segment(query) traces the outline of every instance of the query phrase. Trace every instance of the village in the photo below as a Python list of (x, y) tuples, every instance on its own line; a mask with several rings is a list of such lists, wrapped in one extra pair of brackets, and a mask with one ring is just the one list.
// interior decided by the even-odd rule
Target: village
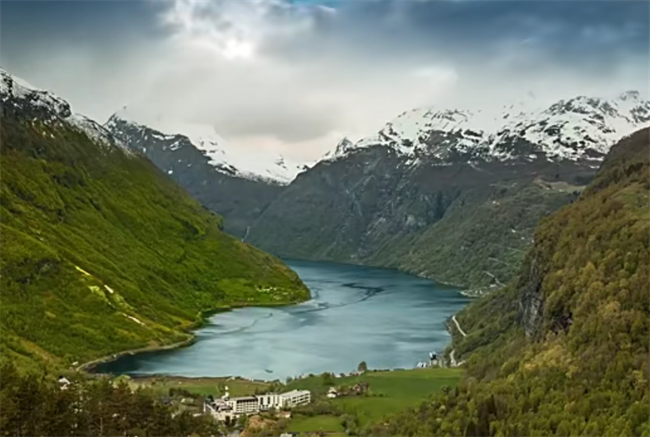
[[(308, 390), (293, 390), (282, 393), (269, 393), (235, 397), (231, 397), (227, 385), (224, 395), (218, 398), (209, 395), (203, 400), (202, 413), (210, 415), (220, 422), (233, 423), (242, 415), (254, 415), (264, 412), (277, 411), (281, 417), (290, 417), (290, 410), (296, 407), (308, 405), (312, 402), (312, 393)], [(327, 399), (333, 399), (341, 396), (360, 395), (368, 392), (368, 384), (363, 382), (354, 385), (344, 392), (331, 385), (326, 395)], [(447, 367), (445, 361), (435, 352), (430, 352), (428, 361), (417, 362), (415, 368)], [(349, 375), (361, 375), (366, 368), (360, 369)], [(335, 378), (344, 375), (334, 375)]]
[[(445, 358), (435, 352), (429, 352), (426, 361), (414, 362), (411, 369), (369, 369), (365, 361), (360, 362), (356, 369), (348, 373), (303, 374), (292, 378), (287, 378), (286, 382), (255, 380), (234, 376), (219, 378), (189, 378), (160, 375), (132, 378), (124, 374), (110, 381), (114, 387), (127, 386), (131, 392), (144, 391), (153, 396), (163, 405), (169, 408), (172, 418), (184, 414), (194, 417), (208, 417), (221, 424), (225, 433), (236, 432), (243, 436), (264, 432), (287, 436), (306, 435), (323, 435), (326, 430), (334, 435), (350, 432), (357, 433), (367, 422), (369, 417), (375, 417), (375, 407), (382, 406), (378, 411), (393, 411), (416, 402), (421, 391), (439, 389), (445, 381), (454, 382), (459, 374)], [(58, 381), (60, 391), (77, 390), (76, 382), (60, 374)], [(431, 379), (432, 372), (436, 372), (437, 378)]]

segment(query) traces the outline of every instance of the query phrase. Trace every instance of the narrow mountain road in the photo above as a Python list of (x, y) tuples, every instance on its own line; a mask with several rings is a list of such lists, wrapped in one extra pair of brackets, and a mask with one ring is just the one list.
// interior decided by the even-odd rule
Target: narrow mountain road
[(455, 350), (452, 350), (450, 354), (450, 367), (458, 367), (464, 364), (465, 363), (464, 359), (463, 361), (457, 362), (455, 358)]
[[(455, 350), (451, 350), (449, 357), (450, 361), (450, 366), (453, 367), (457, 367), (462, 365), (466, 361), (463, 361), (457, 362), (455, 358)], [(452, 320), (456, 326), (456, 327), (460, 333), (463, 337), (466, 337), (467, 335), (463, 330), (457, 320), (455, 315), (452, 315)]]
[(491, 273), (487, 271), (485, 271), (485, 273), (495, 280), (498, 285), (502, 287), (506, 286), (504, 284), (496, 278), (496, 276)]
[(468, 336), (467, 335), (462, 329), (456, 318), (455, 314), (453, 317), (452, 315), (452, 320), (455, 324), (458, 330), (463, 336), (464, 337)]

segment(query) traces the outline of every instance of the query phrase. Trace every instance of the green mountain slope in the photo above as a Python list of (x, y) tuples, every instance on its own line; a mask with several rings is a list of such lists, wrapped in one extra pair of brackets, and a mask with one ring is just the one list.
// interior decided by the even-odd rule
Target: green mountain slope
[(1, 241), (1, 294), (0, 317), (2, 359), (14, 359), (24, 364), (39, 361), (68, 365), (125, 350), (188, 340), (187, 329), (201, 321), (201, 312), (236, 305), (264, 304), (269, 306), (305, 300), (310, 294), (296, 274), (277, 259), (231, 237), (221, 231), (221, 218), (203, 208), (145, 158), (112, 145), (96, 142), (64, 121), (28, 116), (6, 104), (2, 120), (0, 166), (2, 170), (0, 187)]
[(388, 423), (373, 430), (373, 435), (464, 435), (475, 436), (567, 435), (650, 436), (650, 367), (648, 361), (650, 332), (648, 290), (650, 278), (650, 183), (649, 130), (645, 129), (622, 141), (611, 150), (595, 179), (577, 201), (545, 219), (537, 227), (534, 246), (526, 258), (519, 274), (507, 287), (469, 305), (457, 318), (467, 336), (456, 334), (453, 345), (456, 357), (466, 360), (468, 375), (458, 390), (437, 397), (416, 409), (401, 414)]

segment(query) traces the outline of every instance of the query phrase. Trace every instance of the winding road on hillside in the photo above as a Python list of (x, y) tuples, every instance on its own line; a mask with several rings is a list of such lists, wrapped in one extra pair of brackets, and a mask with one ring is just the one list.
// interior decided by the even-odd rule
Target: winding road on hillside
[[(450, 363), (451, 367), (457, 367), (465, 363), (463, 362), (465, 361), (457, 362), (456, 363), (455, 356), (455, 350), (450, 351)], [(466, 337), (467, 335), (463, 330), (457, 320), (455, 315), (452, 315), (452, 320), (456, 326), (458, 330), (463, 337)]]
[(464, 337), (468, 336), (467, 335), (462, 329), (456, 318), (455, 314), (453, 317), (452, 315), (452, 320), (455, 324), (458, 330), (463, 336)]

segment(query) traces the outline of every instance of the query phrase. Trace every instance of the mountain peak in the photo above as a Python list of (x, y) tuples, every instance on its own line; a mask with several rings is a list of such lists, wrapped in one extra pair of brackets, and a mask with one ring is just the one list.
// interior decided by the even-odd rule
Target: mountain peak
[(0, 94), (3, 104), (11, 107), (16, 110), (20, 109), (24, 111), (29, 110), (35, 115), (41, 115), (38, 117), (53, 119), (70, 117), (72, 113), (70, 105), (64, 100), (47, 91), (35, 87), (24, 80), (11, 74), (0, 68)]
[(134, 121), (134, 116), (125, 108), (112, 115), (106, 123), (105, 127), (121, 138), (133, 148), (151, 148), (153, 143), (145, 147), (144, 142), (159, 141), (165, 141), (178, 137), (178, 141), (168, 149), (172, 152), (178, 150), (180, 141), (185, 138), (186, 144), (197, 149), (209, 159), (209, 164), (217, 171), (233, 176), (253, 180), (259, 180), (274, 184), (282, 185), (289, 184), (298, 174), (304, 170), (303, 166), (289, 161), (283, 157), (260, 150), (252, 151), (236, 147), (230, 144), (220, 136), (212, 125), (203, 123), (183, 122), (167, 119), (160, 115), (143, 123)]
[(619, 95), (618, 99), (625, 101), (637, 101), (641, 100), (641, 96), (639, 91), (635, 90), (627, 90)]
[(34, 87), (26, 81), (9, 73), (0, 68), (0, 104), (5, 111), (23, 114), (32, 119), (37, 119), (46, 124), (59, 123), (65, 123), (75, 129), (84, 133), (94, 141), (102, 143), (106, 145), (119, 147), (128, 152), (131, 150), (112, 136), (103, 126), (83, 115), (73, 112), (69, 103), (63, 99), (48, 91)]

